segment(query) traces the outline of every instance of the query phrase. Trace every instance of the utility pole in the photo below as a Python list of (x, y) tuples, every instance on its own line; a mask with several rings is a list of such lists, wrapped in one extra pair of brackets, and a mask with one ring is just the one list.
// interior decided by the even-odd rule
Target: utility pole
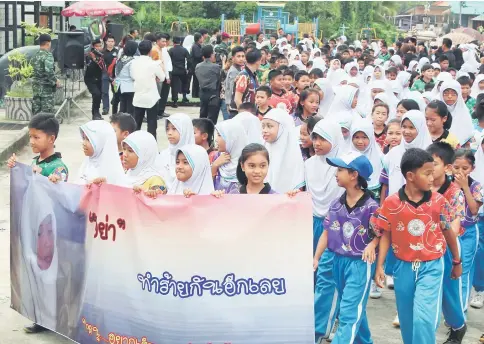
[(462, 25), (462, 1), (459, 1), (460, 8), (459, 9), (459, 27), (463, 26)]

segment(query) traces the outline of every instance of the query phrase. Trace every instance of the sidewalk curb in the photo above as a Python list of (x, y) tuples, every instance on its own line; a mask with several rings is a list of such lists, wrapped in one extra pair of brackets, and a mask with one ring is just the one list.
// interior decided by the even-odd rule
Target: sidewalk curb
[[(29, 140), (29, 130), (28, 126), (27, 126), (17, 132), (19, 133), (3, 148), (0, 148), (0, 166), (3, 166), (6, 162), (6, 161), (12, 154), (21, 150), (24, 146), (28, 144)], [(82, 97), (87, 90), (83, 90), (77, 95), (73, 98), (76, 100)]]
[(20, 130), (19, 132), (5, 147), (0, 150), (0, 166), (5, 164), (7, 159), (15, 152), (16, 152), (23, 148), (29, 141), (29, 130), (28, 126), (27, 126)]

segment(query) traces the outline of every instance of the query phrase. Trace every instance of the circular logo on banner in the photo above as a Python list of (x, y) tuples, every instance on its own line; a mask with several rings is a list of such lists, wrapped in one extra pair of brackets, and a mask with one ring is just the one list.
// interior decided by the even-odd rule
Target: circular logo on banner
[(345, 222), (343, 225), (343, 233), (344, 237), (348, 239), (352, 236), (354, 231), (354, 227), (352, 223), (350, 222)]
[(408, 232), (413, 236), (422, 236), (425, 231), (425, 225), (422, 220), (416, 219), (412, 219), (408, 224), (407, 229), (408, 227)]

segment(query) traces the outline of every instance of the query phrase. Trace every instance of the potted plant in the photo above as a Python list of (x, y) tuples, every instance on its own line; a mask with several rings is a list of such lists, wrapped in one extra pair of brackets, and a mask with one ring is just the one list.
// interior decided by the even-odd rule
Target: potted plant
[(31, 119), (32, 115), (32, 98), (33, 96), (31, 78), (33, 74), (33, 67), (27, 60), (26, 55), (19, 52), (14, 52), (8, 56), (9, 65), (7, 76), (11, 79), (12, 84), (4, 100), (5, 102), (6, 118), (12, 120), (27, 121)]

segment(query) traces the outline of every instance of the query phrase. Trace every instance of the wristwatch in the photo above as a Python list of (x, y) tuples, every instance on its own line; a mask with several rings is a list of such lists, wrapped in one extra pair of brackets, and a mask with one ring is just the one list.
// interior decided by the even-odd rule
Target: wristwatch
[(462, 264), (462, 260), (461, 259), (457, 260), (453, 259), (452, 261), (452, 265), (454, 266)]

